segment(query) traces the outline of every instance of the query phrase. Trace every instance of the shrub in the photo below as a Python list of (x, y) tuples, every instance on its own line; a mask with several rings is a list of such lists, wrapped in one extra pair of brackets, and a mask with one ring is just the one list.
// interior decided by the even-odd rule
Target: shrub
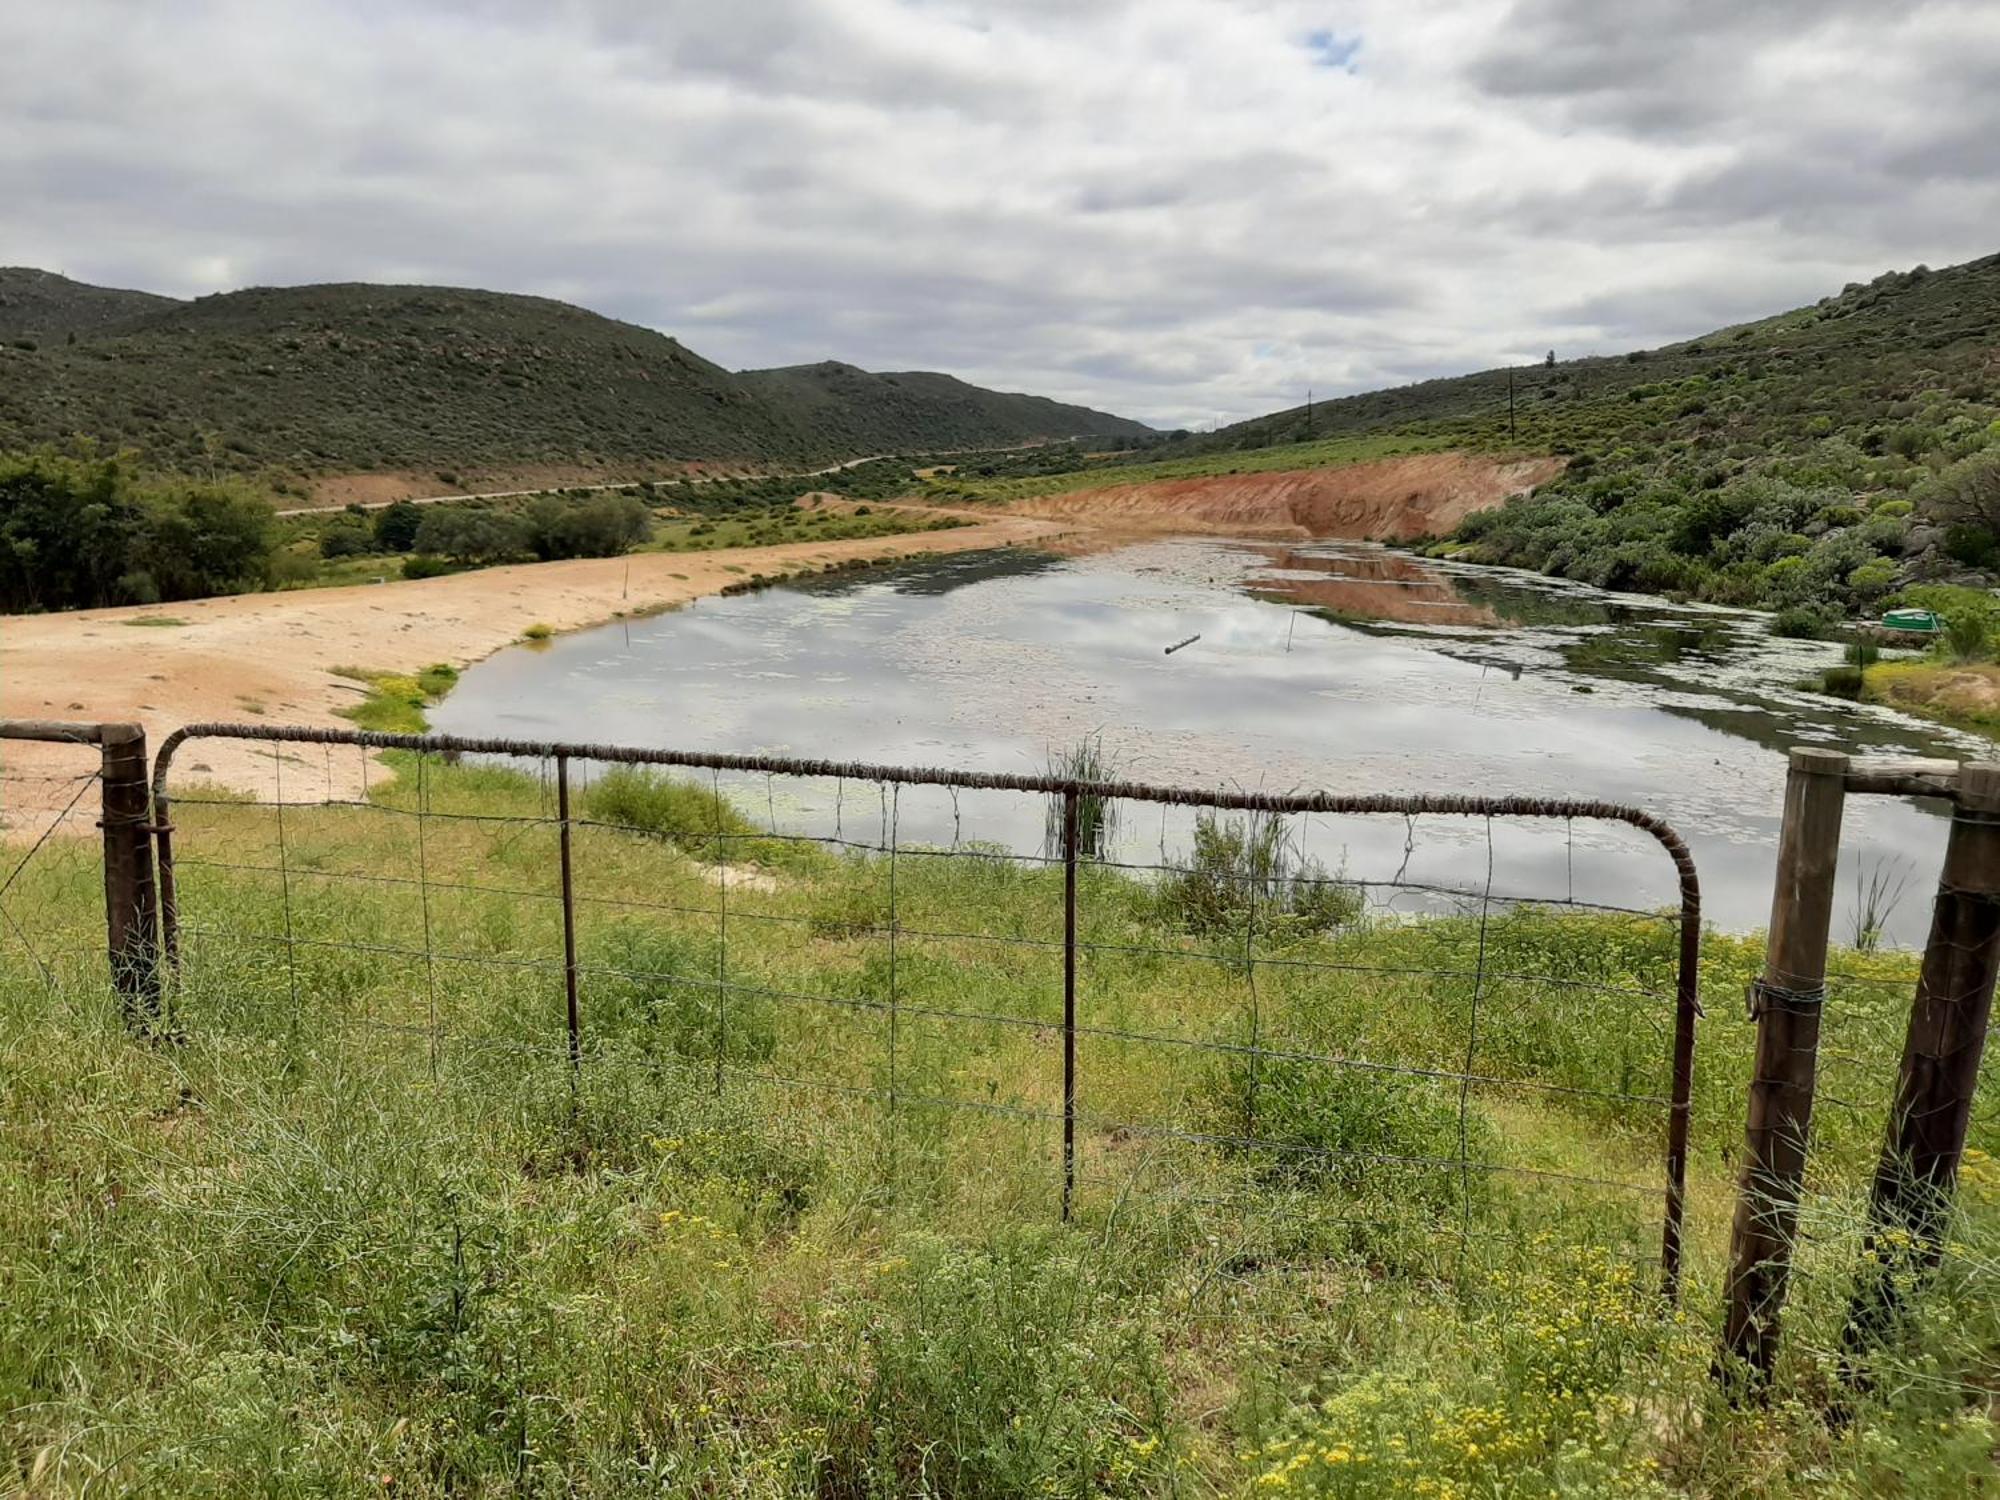
[(523, 638), (532, 641), (541, 641), (550, 639), (554, 633), (553, 627), (543, 622), (537, 622), (528, 626), (523, 632)]
[(1254, 916), (1257, 931), (1266, 937), (1334, 929), (1357, 921), (1363, 905), (1358, 891), (1329, 874), (1317, 860), (1298, 855), (1288, 824), (1276, 814), (1257, 812), (1223, 815), (1205, 811), (1197, 815), (1190, 855), (1165, 875), (1158, 892), (1159, 905), (1169, 918), (1192, 931), (1206, 933), (1244, 929)]
[(462, 570), (440, 557), (419, 554), (404, 558), (400, 572), (405, 579), (423, 579), (443, 576)]
[(1005, 1230), (971, 1246), (930, 1234), (905, 1236), (879, 1265), (879, 1294), (836, 1313), (841, 1341), (824, 1360), (799, 1361), (826, 1430), (812, 1492), (829, 1496), (912, 1494), (961, 1497), (1162, 1493), (1174, 1484), (1174, 1451), (1162, 1441), (1165, 1376), (1158, 1332), (1117, 1316), (1118, 1257), (1071, 1243), (1052, 1231)]
[(1987, 656), (1990, 637), (1989, 619), (1968, 612), (1946, 620), (1944, 636), (1944, 648), (1950, 660), (1960, 663), (1968, 663), (1982, 660)]
[(321, 557), (330, 560), (370, 554), (377, 550), (374, 530), (364, 521), (355, 517), (343, 515), (330, 520), (321, 531), (318, 546)]
[(1838, 621), (1838, 615), (1824, 605), (1794, 605), (1779, 611), (1773, 616), (1769, 628), (1771, 635), (1798, 639), (1823, 640), (1831, 638)]
[(1898, 571), (1895, 563), (1889, 559), (1878, 557), (1853, 569), (1847, 576), (1847, 585), (1859, 598), (1871, 600), (1885, 593), (1893, 586)]
[(648, 1055), (663, 1047), (682, 1058), (737, 1063), (769, 1061), (776, 1052), (776, 1026), (769, 1001), (755, 995), (719, 990), (714, 960), (707, 944), (634, 922), (616, 924), (593, 945), (590, 1036), (612, 1036)]
[(582, 797), (582, 807), (590, 819), (654, 836), (713, 859), (718, 837), (727, 841), (754, 835), (755, 827), (718, 792), (690, 781), (675, 778), (648, 767), (617, 766), (589, 784)]

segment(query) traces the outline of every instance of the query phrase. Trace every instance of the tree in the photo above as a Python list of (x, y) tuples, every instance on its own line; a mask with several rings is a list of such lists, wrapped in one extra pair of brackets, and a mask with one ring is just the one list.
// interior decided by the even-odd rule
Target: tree
[(412, 550), (423, 518), (423, 510), (408, 500), (399, 500), (376, 513), (373, 522), (374, 538), (378, 550), (391, 553), (404, 553)]
[(183, 599), (259, 588), (264, 581), (272, 546), (272, 511), (268, 502), (226, 482), (178, 486), (149, 494), (143, 507), (144, 523), (133, 550), (134, 566), (152, 580), (160, 599)]
[(620, 494), (600, 494), (575, 503), (550, 495), (538, 497), (529, 507), (524, 519), (528, 544), (538, 558), (548, 560), (564, 558), (614, 556), (647, 539), (651, 533), (651, 513), (638, 498)]
[(1950, 465), (1927, 486), (1921, 495), (1927, 509), (1946, 524), (1974, 528), (1990, 536), (2000, 536), (2000, 448), (1987, 448)]
[(526, 528), (517, 517), (503, 512), (481, 508), (439, 505), (427, 508), (413, 542), (416, 552), (442, 556), (452, 561), (470, 565), (500, 562), (520, 557), (530, 551)]

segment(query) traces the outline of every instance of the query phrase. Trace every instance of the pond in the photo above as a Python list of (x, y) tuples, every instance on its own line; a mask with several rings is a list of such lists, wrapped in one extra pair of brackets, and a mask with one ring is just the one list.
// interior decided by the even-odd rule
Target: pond
[[(1672, 822), (1695, 850), (1709, 921), (1735, 931), (1766, 922), (1787, 746), (1818, 745), (1860, 752), (1966, 756), (1985, 742), (1875, 708), (1823, 698), (1795, 685), (1838, 656), (1835, 647), (1770, 638), (1758, 615), (1612, 593), (1513, 571), (1425, 561), (1366, 543), (1285, 545), (1180, 537), (1070, 555), (1015, 549), (915, 560), (695, 604), (499, 655), (469, 671), (432, 718), (441, 731), (1036, 773), (1053, 753), (1096, 734), (1121, 777), (1186, 785), (1287, 791), (1471, 793), (1602, 799), (1638, 805)], [(1469, 892), (1657, 907), (1675, 899), (1672, 868), (1645, 836), (1611, 826), (1315, 817), (1294, 827), (1303, 852), (1352, 877)], [(987, 840), (1026, 854), (1041, 850), (1044, 809), (1023, 795), (905, 789), (891, 802), (878, 788), (724, 777), (744, 806), (786, 829), (879, 839), (892, 818), (901, 843)], [(1885, 930), (1893, 943), (1921, 943), (1946, 831), (1941, 804), (1861, 797), (1848, 808), (1835, 939), (1849, 938), (1864, 881), (1902, 885)], [(1125, 808), (1116, 855), (1139, 864), (1176, 856), (1187, 840), (1185, 818)]]

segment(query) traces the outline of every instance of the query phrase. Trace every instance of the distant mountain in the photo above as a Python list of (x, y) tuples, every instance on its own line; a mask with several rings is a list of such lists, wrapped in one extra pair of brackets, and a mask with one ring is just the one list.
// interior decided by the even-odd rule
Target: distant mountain
[(176, 305), (174, 299), (146, 292), (91, 286), (47, 271), (18, 267), (0, 267), (0, 341), (56, 339), (93, 332), (148, 312)]
[(986, 391), (941, 374), (872, 375), (839, 364), (733, 374), (662, 334), (549, 299), (458, 288), (341, 284), (251, 289), (186, 301), (84, 286), (40, 271), (0, 270), (0, 449), (86, 435), (110, 446), (132, 446), (159, 466), (280, 467), (302, 473), (507, 470), (542, 465), (605, 469), (684, 461), (786, 464), (879, 452), (1010, 445), (1048, 438), (1146, 433), (1139, 423), (1034, 397)]
[(862, 450), (892, 450), (909, 446), (912, 434), (923, 433), (928, 447), (965, 447), (1056, 436), (1134, 437), (1151, 435), (1153, 430), (1138, 422), (1038, 396), (991, 391), (933, 371), (874, 373), (829, 360), (818, 364), (741, 372), (742, 379), (782, 407), (800, 414), (817, 431), (835, 435), (842, 444)]

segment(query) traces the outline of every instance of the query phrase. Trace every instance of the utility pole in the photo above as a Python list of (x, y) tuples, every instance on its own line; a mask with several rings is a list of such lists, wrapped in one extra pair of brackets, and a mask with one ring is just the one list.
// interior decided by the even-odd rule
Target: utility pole
[(1516, 416), (1514, 371), (1510, 365), (1508, 373), (1509, 433), (1511, 442), (1516, 439)]
[(1305, 410), (1305, 437), (1309, 442), (1313, 435), (1313, 391), (1309, 385)]

